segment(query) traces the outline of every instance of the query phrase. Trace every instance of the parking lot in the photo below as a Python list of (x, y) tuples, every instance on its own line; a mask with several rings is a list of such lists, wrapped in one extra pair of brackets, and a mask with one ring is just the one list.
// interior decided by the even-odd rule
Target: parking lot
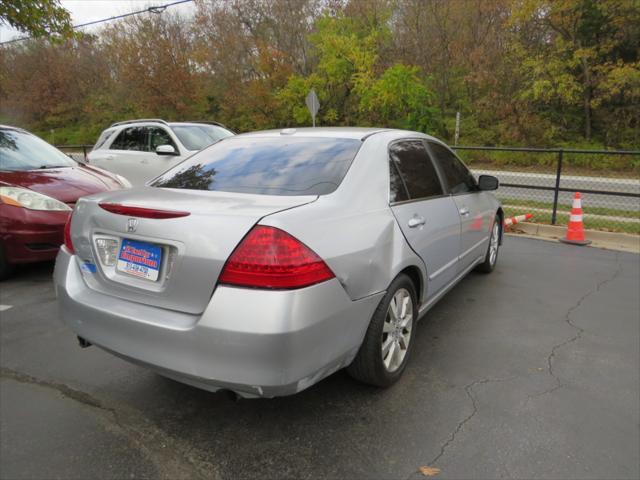
[(388, 391), (360, 385), (341, 371), (298, 395), (285, 398), (235, 401), (223, 393), (208, 393), (164, 378), (94, 348), (80, 349), (73, 334), (57, 319), (55, 296), (51, 281), (52, 265), (31, 266), (0, 286), (1, 370), (1, 478), (123, 478), (146, 477), (175, 478), (424, 478), (418, 467), (431, 466), (440, 469), (439, 478), (637, 478), (640, 474), (640, 397), (638, 371), (640, 359), (640, 259), (637, 255), (508, 236), (495, 272), (487, 276), (473, 273), (446, 296), (420, 324), (411, 361), (402, 380)]

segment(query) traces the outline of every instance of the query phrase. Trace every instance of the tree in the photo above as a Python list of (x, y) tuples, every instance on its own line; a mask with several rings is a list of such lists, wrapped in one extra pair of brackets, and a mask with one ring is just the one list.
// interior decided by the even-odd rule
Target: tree
[(7, 24), (34, 37), (38, 37), (50, 35), (63, 38), (69, 38), (73, 36), (73, 28), (69, 12), (61, 6), (59, 0), (13, 0), (0, 3), (0, 24)]

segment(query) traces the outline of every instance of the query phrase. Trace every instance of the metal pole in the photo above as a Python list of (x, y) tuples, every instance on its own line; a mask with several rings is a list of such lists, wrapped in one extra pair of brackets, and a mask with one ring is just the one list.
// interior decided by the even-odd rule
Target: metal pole
[(87, 156), (86, 145), (83, 145), (83, 151), (84, 161), (86, 164), (87, 160)]
[(558, 157), (556, 177), (553, 206), (552, 217), (551, 221), (552, 225), (556, 225), (557, 215), (557, 210), (561, 175), (563, 159), (563, 151), (561, 148), (558, 152)]

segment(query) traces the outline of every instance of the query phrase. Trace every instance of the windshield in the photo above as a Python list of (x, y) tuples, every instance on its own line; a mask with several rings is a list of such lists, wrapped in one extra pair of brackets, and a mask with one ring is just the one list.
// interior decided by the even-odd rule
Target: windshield
[(220, 142), (201, 152), (196, 154), (159, 177), (152, 185), (158, 187), (275, 195), (321, 195), (331, 193), (338, 187), (349, 168), (361, 144), (360, 140), (350, 139), (320, 138), (264, 138), (239, 136)]
[(70, 158), (46, 142), (33, 135), (15, 130), (5, 129), (0, 129), (0, 170), (19, 171), (66, 167), (71, 167), (77, 164)]
[(219, 126), (204, 124), (196, 125), (173, 125), (171, 128), (184, 146), (189, 150), (201, 150), (214, 143), (222, 139), (233, 135), (233, 133)]

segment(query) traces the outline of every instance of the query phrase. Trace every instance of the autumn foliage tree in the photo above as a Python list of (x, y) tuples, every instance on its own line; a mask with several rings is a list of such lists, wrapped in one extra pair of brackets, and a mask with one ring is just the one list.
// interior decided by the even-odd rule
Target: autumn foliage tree
[(461, 112), (461, 142), (483, 144), (605, 146), (636, 148), (640, 146), (640, 6), (629, 0), (219, 0), (197, 0), (194, 14), (181, 16), (170, 12), (140, 15), (112, 23), (98, 31), (58, 44), (40, 38), (0, 47), (0, 122), (20, 125), (42, 133), (56, 128), (56, 141), (91, 142), (108, 123), (127, 118), (156, 116), (172, 120), (210, 119), (220, 121), (239, 131), (311, 124), (311, 119), (303, 100), (312, 87), (320, 97), (319, 125), (373, 125), (415, 129), (452, 139), (456, 112)]

